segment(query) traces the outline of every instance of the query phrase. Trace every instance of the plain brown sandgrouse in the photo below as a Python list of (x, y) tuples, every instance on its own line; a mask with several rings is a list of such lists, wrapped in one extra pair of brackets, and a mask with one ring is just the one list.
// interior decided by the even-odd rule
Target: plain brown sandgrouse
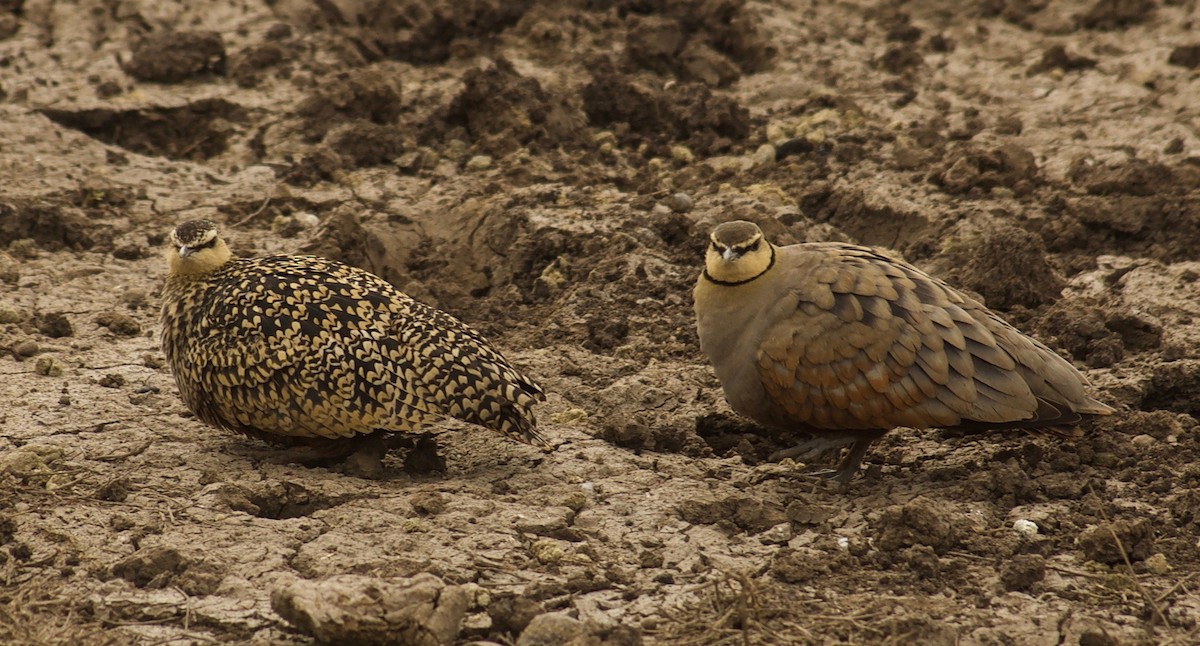
[(732, 409), (764, 425), (811, 433), (814, 441), (779, 454), (808, 459), (832, 448), (851, 446), (834, 475), (845, 483), (855, 474), (869, 445), (893, 427), (983, 429), (1074, 425), (1084, 415), (1106, 415), (1114, 410), (1085, 393), (1086, 379), (1067, 361), (1033, 338), (1027, 337), (977, 301), (911, 265), (874, 248), (839, 243), (809, 243), (778, 247), (766, 240), (757, 224), (737, 220), (713, 228), (703, 271), (693, 292), (700, 344), (713, 366)]

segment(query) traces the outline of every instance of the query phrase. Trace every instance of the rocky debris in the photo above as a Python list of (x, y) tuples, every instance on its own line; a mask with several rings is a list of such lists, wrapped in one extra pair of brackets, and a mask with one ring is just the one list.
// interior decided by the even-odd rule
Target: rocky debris
[(373, 646), (441, 646), (454, 643), (468, 605), (468, 596), (459, 586), (448, 586), (433, 574), (423, 573), (411, 578), (384, 579), (360, 575), (339, 575), (318, 581), (298, 580), (275, 589), (271, 596), (271, 607), (289, 623), (322, 643)]

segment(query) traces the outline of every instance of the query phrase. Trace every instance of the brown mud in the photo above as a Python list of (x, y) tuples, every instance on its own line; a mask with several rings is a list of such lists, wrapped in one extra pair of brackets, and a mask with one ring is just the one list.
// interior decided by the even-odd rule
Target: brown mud
[[(1200, 10), (1193, 0), (926, 3), (697, 0), (143, 2), (0, 0), (0, 642), (15, 644), (403, 643), (630, 644), (1193, 644), (1200, 641), (1200, 224)], [(1015, 432), (963, 438), (899, 428), (871, 449), (863, 473), (844, 492), (765, 458), (796, 439), (757, 428), (731, 414), (697, 345), (689, 299), (709, 226), (734, 217), (757, 221), (777, 243), (839, 239), (883, 246), (979, 295), (1016, 325), (1073, 359), (1117, 414), (1085, 424), (1080, 439)], [(462, 424), (434, 428), (445, 472), (431, 472), (397, 450), (379, 481), (284, 462), (269, 447), (203, 426), (184, 411), (157, 345), (157, 304), (165, 231), (194, 216), (222, 222), (236, 253), (314, 252), (361, 266), (479, 328), (548, 390), (541, 427), (559, 448), (548, 456)]]

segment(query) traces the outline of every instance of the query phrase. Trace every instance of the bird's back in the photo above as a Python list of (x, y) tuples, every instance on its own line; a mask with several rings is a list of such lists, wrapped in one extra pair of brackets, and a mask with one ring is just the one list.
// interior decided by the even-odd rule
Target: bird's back
[(447, 314), (418, 303), (370, 273), (322, 258), (299, 256), (275, 256), (263, 258), (230, 260), (215, 272), (197, 277), (170, 276), (164, 289), (163, 346), (186, 404), (207, 422), (271, 439), (337, 438), (372, 432), (412, 430), (443, 417), (453, 417), (492, 428), (526, 441), (540, 441), (530, 407), (543, 396), (539, 387), (509, 364), (477, 332)]

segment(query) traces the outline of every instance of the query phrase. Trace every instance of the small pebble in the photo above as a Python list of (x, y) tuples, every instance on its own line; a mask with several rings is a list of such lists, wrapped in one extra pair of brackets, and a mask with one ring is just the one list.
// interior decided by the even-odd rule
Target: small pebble
[(694, 154), (688, 147), (680, 145), (675, 145), (670, 148), (671, 157), (676, 161), (683, 163), (690, 163), (694, 161)]
[(56, 363), (52, 357), (41, 357), (36, 361), (35, 368), (36, 373), (43, 376), (56, 377), (60, 377), (63, 373), (62, 367)]
[(756, 166), (766, 165), (774, 163), (777, 157), (777, 152), (774, 145), (766, 143), (757, 148), (752, 158)]
[(666, 201), (666, 205), (673, 211), (677, 213), (685, 213), (691, 211), (694, 206), (694, 201), (687, 193), (679, 192), (671, 195)]
[(134, 336), (140, 333), (140, 326), (135, 319), (128, 315), (116, 312), (103, 312), (96, 317), (96, 323), (108, 329), (113, 333), (122, 336)]
[(124, 376), (116, 373), (111, 373), (103, 376), (98, 382), (100, 386), (108, 388), (118, 388), (125, 385), (127, 382)]
[(1132, 444), (1140, 448), (1146, 448), (1152, 446), (1158, 442), (1158, 440), (1149, 434), (1139, 434), (1131, 439)]
[(0, 324), (9, 324), (18, 323), (25, 320), (25, 315), (21, 312), (15, 309), (4, 307), (0, 307)]
[(774, 526), (764, 532), (759, 536), (759, 540), (765, 544), (785, 544), (790, 541), (793, 535), (792, 529), (790, 523), (785, 522)]
[(1033, 521), (1026, 519), (1019, 519), (1013, 522), (1013, 529), (1022, 536), (1028, 538), (1037, 535), (1039, 531), (1038, 525)]
[(34, 356), (40, 351), (40, 347), (35, 341), (29, 340), (24, 340), (15, 344), (12, 348), (12, 352), (19, 358), (24, 358)]
[(485, 155), (478, 155), (471, 158), (466, 164), (466, 170), (473, 171), (483, 170), (491, 167), (493, 162), (492, 157)]
[(1158, 575), (1164, 575), (1170, 572), (1174, 569), (1169, 563), (1166, 557), (1163, 553), (1159, 552), (1152, 555), (1144, 561), (1147, 570), (1153, 574)]
[(521, 634), (517, 641), (517, 646), (558, 646), (575, 640), (584, 634), (584, 624), (578, 620), (561, 613), (547, 613), (535, 617)]

